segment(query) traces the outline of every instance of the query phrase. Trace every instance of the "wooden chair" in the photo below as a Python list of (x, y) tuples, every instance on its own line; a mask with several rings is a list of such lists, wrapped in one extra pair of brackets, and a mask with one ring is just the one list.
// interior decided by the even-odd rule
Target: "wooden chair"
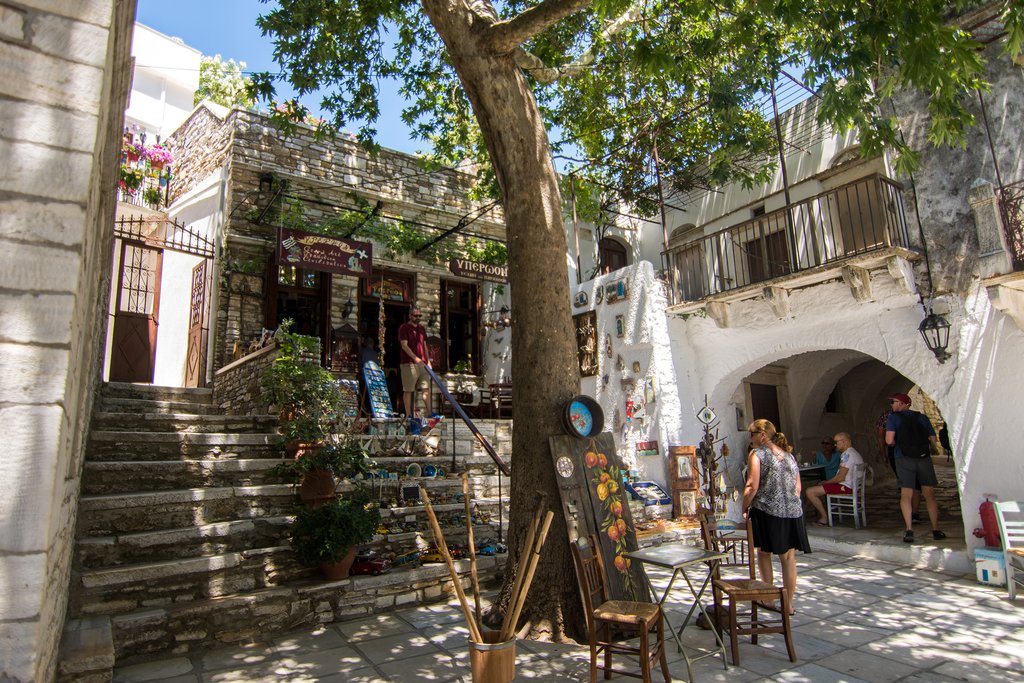
[(865, 496), (868, 467), (862, 463), (853, 465), (853, 485), (851, 494), (826, 494), (826, 505), (828, 512), (829, 527), (833, 526), (833, 516), (840, 517), (851, 514), (856, 528), (866, 527), (866, 517)]
[[(605, 569), (596, 537), (591, 536), (589, 541), (581, 539), (570, 545), (582, 595), (587, 623), (590, 652), (590, 682), (595, 683), (598, 669), (604, 670), (606, 678), (611, 678), (613, 673), (641, 679), (646, 683), (650, 683), (653, 662), (659, 661), (666, 683), (671, 682), (664, 645), (664, 618), (660, 607), (657, 603), (610, 600), (605, 582)], [(613, 654), (638, 657), (640, 673), (613, 667)], [(639, 635), (639, 646), (633, 646), (621, 641)], [(598, 657), (603, 654), (604, 664), (598, 666)]]
[[(746, 529), (741, 532), (745, 535), (745, 560), (748, 578), (721, 578), (720, 569), (717, 565), (713, 572), (712, 585), (716, 618), (715, 626), (719, 634), (728, 633), (732, 652), (733, 664), (739, 665), (738, 636), (750, 634), (752, 643), (756, 645), (759, 634), (780, 633), (784, 634), (790, 661), (797, 662), (790, 621), (788, 598), (782, 588), (756, 579), (755, 556), (751, 526), (748, 522)], [(734, 539), (724, 540), (711, 515), (703, 511), (700, 516), (702, 534), (706, 549), (729, 553), (736, 551), (727, 549), (727, 543), (737, 543)], [(727, 597), (728, 621), (723, 624), (720, 616), (725, 610), (724, 601)], [(751, 603), (750, 611), (739, 612), (738, 607), (744, 603)], [(726, 562), (725, 566), (741, 566), (737, 563), (731, 565)]]
[[(490, 384), (488, 387), (487, 398), (490, 418), (512, 418), (512, 397), (513, 385), (510, 383), (501, 383), (497, 384)], [(482, 396), (481, 403), (484, 400)]]
[(995, 502), (996, 512), (1004, 555), (1005, 567), (1009, 596), (1010, 600), (1015, 600), (1018, 586), (1024, 590), (1024, 509), (1024, 503), (1012, 501)]

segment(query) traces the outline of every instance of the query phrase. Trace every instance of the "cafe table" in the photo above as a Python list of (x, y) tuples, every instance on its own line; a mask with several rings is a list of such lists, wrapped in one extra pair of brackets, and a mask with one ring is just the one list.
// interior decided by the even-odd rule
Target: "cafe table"
[(825, 465), (812, 465), (801, 465), (799, 468), (799, 473), (804, 487), (826, 480), (825, 471)]
[[(652, 596), (662, 608), (665, 621), (686, 661), (689, 680), (693, 680), (692, 663), (704, 658), (720, 655), (726, 670), (728, 667), (724, 643), (718, 631), (712, 627), (717, 646), (713, 651), (683, 646), (681, 635), (696, 610), (702, 614), (709, 624), (714, 623), (702, 604), (702, 599), (717, 566), (727, 555), (721, 552), (708, 550), (683, 543), (671, 543), (641, 549), (625, 553), (626, 557), (639, 562), (648, 580)], [(692, 601), (683, 623), (675, 630), (663, 605), (679, 577), (683, 578), (689, 590)], [(647, 569), (648, 565), (672, 571), (670, 579), (659, 597)], [(702, 568), (706, 571), (702, 581), (699, 576), (691, 577), (691, 573)]]

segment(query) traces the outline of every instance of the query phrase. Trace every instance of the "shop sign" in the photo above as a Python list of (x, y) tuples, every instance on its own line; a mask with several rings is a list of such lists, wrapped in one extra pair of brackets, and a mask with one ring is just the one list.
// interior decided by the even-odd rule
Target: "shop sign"
[(406, 302), (410, 300), (408, 282), (404, 280), (390, 278), (386, 276), (382, 278), (374, 278), (366, 281), (366, 292), (367, 296), (387, 301), (400, 302)]
[(337, 238), (294, 230), (289, 228), (280, 228), (279, 233), (279, 258), (281, 263), (300, 268), (344, 274), (365, 276), (371, 272), (372, 245), (369, 243)]
[(508, 269), (507, 265), (499, 265), (476, 262), (463, 259), (451, 259), (449, 263), (450, 272), (458, 276), (487, 281), (502, 283), (507, 283), (508, 279)]

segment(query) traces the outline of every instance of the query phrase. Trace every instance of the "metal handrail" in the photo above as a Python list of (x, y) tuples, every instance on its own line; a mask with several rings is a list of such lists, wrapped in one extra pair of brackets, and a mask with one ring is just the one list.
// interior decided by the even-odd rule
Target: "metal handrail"
[(1024, 180), (1002, 186), (998, 190), (998, 199), (1007, 243), (1011, 251), (1012, 264), (1015, 271), (1024, 270)]
[(910, 248), (910, 241), (900, 184), (876, 174), (797, 202), (786, 208), (771, 212), (670, 249), (668, 253), (674, 291), (674, 302), (691, 301), (828, 264), (853, 256), (895, 246)]
[(502, 473), (506, 476), (510, 476), (511, 472), (507, 463), (499, 456), (490, 443), (482, 434), (469, 417), (459, 402), (451, 395), (446, 386), (428, 365), (423, 364), (428, 375), (437, 386), (442, 396), (452, 407), (454, 413), (460, 417), (480, 443)]

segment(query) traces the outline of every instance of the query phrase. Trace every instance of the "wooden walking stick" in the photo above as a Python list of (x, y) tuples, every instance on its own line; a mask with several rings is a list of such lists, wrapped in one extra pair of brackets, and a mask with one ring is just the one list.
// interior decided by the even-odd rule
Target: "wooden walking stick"
[(520, 589), (528, 567), (529, 557), (529, 551), (532, 546), (542, 518), (545, 501), (543, 494), (538, 500), (520, 555), (513, 585), (510, 595), (509, 602), (502, 624), (501, 632), (505, 632), (508, 620), (517, 595)]
[(465, 511), (467, 530), (467, 543), (470, 555), (471, 581), (472, 586), (476, 619), (479, 621), (481, 612), (481, 603), (477, 569), (476, 550), (474, 538), (473, 522), (471, 511), (471, 500), (469, 491), (468, 474), (464, 473), (462, 479), (462, 488), (464, 496)]
[(518, 594), (514, 596), (514, 609), (506, 615), (506, 620), (501, 631), (500, 642), (504, 642), (511, 639), (526, 599), (540, 556), (540, 551), (543, 546), (554, 516), (554, 512), (548, 511), (545, 515), (540, 531), (533, 546), (529, 552), (530, 559), (528, 571)]
[(421, 483), (419, 486), (421, 494), (436, 543), (448, 567), (454, 586), (455, 590), (466, 619), (471, 638), (474, 642), (483, 643), (483, 639), (465, 595), (461, 582), (451, 557), (440, 526), (432, 507), (426, 488)]

